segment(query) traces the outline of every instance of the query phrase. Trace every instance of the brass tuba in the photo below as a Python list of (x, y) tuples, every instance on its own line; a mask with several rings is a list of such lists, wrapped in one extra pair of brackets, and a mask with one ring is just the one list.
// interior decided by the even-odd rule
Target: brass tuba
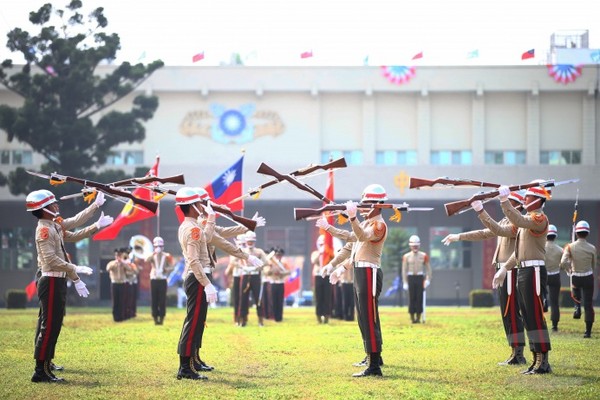
[(131, 260), (140, 259), (145, 260), (152, 255), (154, 250), (153, 245), (150, 239), (143, 235), (133, 235), (130, 240), (129, 245), (132, 249), (130, 256)]

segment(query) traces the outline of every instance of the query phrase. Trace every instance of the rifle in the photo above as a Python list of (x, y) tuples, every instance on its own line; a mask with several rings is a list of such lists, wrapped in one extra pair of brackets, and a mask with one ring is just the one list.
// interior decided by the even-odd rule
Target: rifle
[(109, 195), (124, 197), (129, 199), (152, 212), (152, 213), (156, 213), (158, 207), (158, 203), (153, 201), (142, 199), (135, 196), (130, 192), (123, 189), (117, 188), (109, 184), (105, 184), (74, 177), (59, 174), (55, 172), (47, 175), (32, 171), (25, 171), (31, 175), (37, 176), (45, 179), (49, 179), (50, 184), (54, 186), (68, 182), (74, 182), (82, 184), (85, 187), (91, 187), (101, 191)]
[[(499, 191), (497, 190), (486, 192), (481, 192), (472, 196), (471, 198), (464, 200), (457, 201), (444, 204), (447, 216), (451, 216), (456, 214), (471, 207), (471, 203), (476, 200), (484, 201), (499, 196)], [(554, 180), (547, 180), (547, 181), (531, 183), (519, 185), (509, 186), (510, 192), (539, 186), (545, 188), (553, 187), (565, 184), (578, 182), (579, 178), (557, 182)]]
[(481, 181), (477, 181), (468, 179), (456, 178), (440, 177), (433, 180), (424, 179), (420, 178), (410, 177), (409, 188), (412, 189), (420, 189), (426, 187), (432, 187), (435, 185), (441, 185), (446, 186), (452, 188), (457, 186), (478, 187), (490, 187), (497, 188), (501, 185)]
[[(405, 211), (409, 212), (414, 211), (430, 211), (434, 209), (430, 207), (411, 207), (406, 203), (397, 204), (383, 203), (358, 203), (356, 208), (363, 209), (392, 209), (395, 211), (395, 215), (390, 218), (390, 220), (399, 222), (400, 211)], [(316, 209), (306, 208), (294, 208), (294, 214), (295, 220), (299, 220), (322, 214), (322, 213), (330, 211), (346, 211), (346, 204), (329, 204)]]
[(117, 187), (136, 184), (137, 185), (145, 185), (151, 183), (163, 183), (181, 184), (181, 185), (185, 184), (184, 175), (180, 174), (181, 175), (177, 175), (163, 178), (155, 176), (148, 176), (140, 178), (136, 178), (136, 177), (113, 182), (110, 185)]
[(281, 174), (270, 167), (266, 163), (261, 163), (257, 171), (258, 173), (272, 176), (278, 181), (276, 182), (286, 181), (297, 187), (299, 189), (307, 192), (318, 198), (320, 200), (327, 203), (332, 203), (332, 201), (309, 185), (301, 182), (290, 174)]
[[(322, 164), (310, 165), (306, 167), (293, 171), (288, 174), (293, 177), (298, 177), (302, 176), (306, 177), (310, 174), (318, 170), (322, 170), (326, 171), (331, 169), (344, 168), (347, 166), (346, 161), (344, 157), (335, 160), (328, 162), (330, 163)], [(229, 204), (252, 196), (259, 195), (262, 190), (266, 188), (281, 182), (280, 179), (275, 178), (255, 188), (250, 189), (247, 193), (229, 202)]]
[[(577, 191), (572, 221), (572, 229), (571, 238), (573, 244), (577, 240), (575, 231), (576, 227), (576, 223), (578, 214), (578, 207), (579, 187)], [(571, 271), (568, 275), (569, 277), (570, 295), (573, 300), (576, 304), (581, 304), (581, 300), (577, 298), (573, 284), (573, 275)], [(569, 248), (568, 247), (570, 253), (570, 246)]]
[[(227, 218), (233, 221), (242, 225), (253, 232), (256, 228), (257, 221), (247, 218), (234, 214), (230, 209), (226, 207), (213, 202), (211, 202), (211, 206), (213, 210), (221, 214)], [(176, 195), (176, 191), (164, 188), (157, 186), (151, 186), (146, 188), (158, 193), (165, 194)], [(206, 205), (207, 201), (205, 198), (204, 200), (200, 200), (201, 204)]]

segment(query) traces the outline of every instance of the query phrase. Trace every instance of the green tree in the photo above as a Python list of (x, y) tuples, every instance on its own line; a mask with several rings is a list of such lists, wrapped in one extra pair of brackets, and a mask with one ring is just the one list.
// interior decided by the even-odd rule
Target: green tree
[[(96, 8), (86, 18), (82, 13), (83, 3), (79, 0), (73, 0), (62, 10), (48, 3), (29, 15), (29, 21), (40, 29), (34, 36), (22, 28), (15, 28), (8, 33), (7, 46), (11, 52), (21, 53), (26, 62), (19, 70), (9, 58), (0, 64), (0, 83), (23, 99), (22, 105), (15, 107), (0, 104), (0, 128), (6, 132), (9, 141), (16, 140), (30, 145), (33, 150), (46, 158), (40, 170), (97, 180), (104, 178), (122, 179), (123, 171), (106, 171), (101, 175), (96, 173), (97, 168), (104, 165), (113, 148), (120, 143), (141, 142), (145, 137), (145, 129), (142, 122), (151, 119), (158, 106), (158, 99), (154, 96), (136, 95), (130, 112), (107, 110), (118, 101), (129, 95), (155, 71), (165, 65), (159, 59), (147, 65), (124, 63), (99, 74), (96, 70), (99, 65), (113, 62), (120, 47), (119, 35), (105, 33), (108, 22), (102, 7)], [(41, 187), (40, 179), (29, 176), (23, 168), (17, 168), (6, 177), (0, 175), (0, 183), (8, 184), (12, 194), (22, 194)]]

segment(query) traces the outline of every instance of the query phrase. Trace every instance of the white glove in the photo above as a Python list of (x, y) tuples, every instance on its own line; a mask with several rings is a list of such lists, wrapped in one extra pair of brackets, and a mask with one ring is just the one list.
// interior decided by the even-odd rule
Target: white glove
[(430, 283), (430, 282), (429, 280), (425, 280), (424, 283), (424, 287), (425, 289), (429, 287)]
[(85, 283), (80, 279), (76, 281), (75, 280), (74, 285), (80, 297), (88, 298), (89, 292), (87, 288)]
[(96, 195), (96, 197), (94, 203), (95, 204), (99, 207), (103, 205), (105, 202), (106, 201), (104, 193), (102, 191), (98, 191)]
[(326, 276), (331, 274), (333, 270), (333, 266), (329, 263), (322, 268), (321, 275), (321, 277), (325, 278)]
[(78, 274), (90, 275), (93, 273), (93, 269), (87, 266), (76, 266), (75, 271)]
[(102, 212), (96, 224), (97, 229), (99, 230), (113, 223), (113, 217), (107, 215), (105, 216), (103, 212)]
[(204, 204), (204, 209), (206, 213), (208, 216), (215, 215), (215, 213), (211, 205), (211, 201), (209, 200), (208, 199), (205, 206)]
[(330, 225), (326, 218), (322, 217), (316, 220), (316, 227), (325, 230), (330, 227)]
[(496, 273), (494, 276), (492, 283), (492, 287), (495, 289), (502, 286), (504, 282), (507, 272), (507, 271), (503, 265)]
[(442, 238), (442, 243), (447, 246), (448, 246), (453, 242), (459, 241), (460, 239), (460, 238), (459, 234), (448, 234), (443, 240)]
[(247, 262), (254, 267), (261, 267), (265, 264), (259, 258), (253, 255), (249, 255)]
[(217, 291), (213, 284), (209, 283), (204, 289), (206, 296), (207, 302), (213, 304), (217, 302)]
[(471, 203), (471, 207), (472, 207), (474, 211), (479, 212), (482, 210), (483, 210), (483, 204), (480, 200), (476, 200)]
[(500, 201), (503, 202), (507, 201), (508, 197), (510, 194), (510, 190), (508, 186), (503, 185), (498, 188), (499, 196)]
[(266, 225), (266, 221), (264, 217), (258, 215), (258, 212), (256, 212), (254, 216), (253, 215), (252, 220), (256, 221), (256, 227), (261, 227)]
[(346, 207), (346, 212), (349, 218), (353, 218), (356, 217), (357, 211), (357, 204), (351, 200), (350, 200), (345, 203)]
[(408, 291), (408, 283), (403, 283), (403, 289), (404, 291)]
[(343, 275), (345, 272), (345, 268), (342, 266), (338, 266), (330, 275), (329, 282), (333, 285), (337, 284), (337, 283)]

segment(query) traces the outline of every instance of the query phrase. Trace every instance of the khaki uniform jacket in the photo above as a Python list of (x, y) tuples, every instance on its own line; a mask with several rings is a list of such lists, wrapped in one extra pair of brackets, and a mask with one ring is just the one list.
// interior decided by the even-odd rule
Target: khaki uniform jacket
[[(243, 274), (242, 273), (242, 269), (245, 265), (246, 267), (246, 262), (243, 260), (236, 257), (230, 256), (229, 263), (226, 269), (225, 274), (226, 276), (231, 277), (238, 277)], [(231, 279), (230, 284), (234, 283)]]
[(501, 202), (501, 208), (506, 216), (518, 229), (516, 240), (515, 252), (510, 258), (505, 266), (507, 270), (512, 269), (519, 262), (531, 260), (545, 260), (545, 251), (546, 235), (549, 223), (547, 217), (541, 209), (531, 211), (523, 215), (511, 205), (509, 201)]
[(117, 260), (111, 260), (107, 265), (106, 269), (109, 273), (110, 279), (112, 283), (126, 283), (128, 279), (127, 277), (133, 273), (131, 264), (127, 261)]
[(493, 237), (497, 237), (497, 246), (492, 260), (492, 264), (501, 263), (505, 263), (514, 252), (518, 228), (509, 221), (506, 217), (497, 222), (484, 210), (476, 214), (486, 228), (482, 230), (463, 233), (460, 234), (460, 240), (474, 241), (477, 240), (484, 240)]
[(190, 271), (203, 286), (207, 286), (210, 282), (203, 270), (204, 266), (208, 268), (209, 264), (203, 264), (201, 260), (209, 260), (207, 245), (212, 238), (215, 228), (214, 215), (211, 215), (207, 220), (203, 230), (197, 220), (190, 217), (186, 217), (180, 226), (178, 232), (178, 238), (182, 251), (185, 260), (184, 279)]
[(75, 271), (76, 266), (68, 261), (67, 255), (64, 249), (64, 242), (76, 242), (82, 239), (89, 237), (98, 231), (95, 223), (76, 232), (72, 232), (69, 230), (79, 227), (89, 220), (98, 208), (97, 204), (93, 204), (88, 207), (73, 217), (64, 219), (61, 225), (53, 221), (42, 219), (38, 220), (35, 235), (38, 267), (43, 272), (65, 272), (70, 279), (74, 281), (80, 279)]
[(425, 275), (425, 280), (431, 281), (432, 273), (429, 261), (429, 256), (425, 252), (419, 251), (415, 252), (411, 251), (403, 255), (402, 262), (402, 274), (403, 282), (408, 282), (408, 275)]
[(246, 260), (248, 259), (248, 254), (240, 248), (232, 243), (227, 239), (247, 232), (247, 230), (244, 226), (238, 225), (240, 226), (226, 227), (215, 226), (215, 231), (212, 238), (209, 242), (208, 252), (210, 257), (209, 262), (211, 269), (214, 269), (216, 265), (216, 257), (215, 250), (217, 248), (231, 256)]
[(365, 220), (359, 223), (357, 218), (349, 220), (353, 231), (348, 231), (330, 226), (326, 229), (329, 233), (338, 238), (347, 242), (336, 254), (330, 262), (333, 267), (337, 267), (343, 261), (350, 258), (350, 262), (365, 261), (380, 266), (381, 264), (381, 257), (384, 243), (387, 237), (387, 225), (380, 214), (371, 218)]
[[(243, 251), (249, 255), (252, 255), (260, 259), (263, 263), (263, 267), (267, 267), (268, 266), (270, 262), (268, 257), (266, 253), (262, 249), (255, 247), (251, 248), (248, 247)], [(252, 265), (247, 265), (247, 268), (251, 268), (255, 270), (260, 270), (260, 268), (256, 268), (251, 266)], [(243, 270), (242, 274), (246, 274), (248, 272)], [(247, 256), (244, 260), (248, 260)]]
[(151, 280), (156, 279), (166, 279), (169, 273), (173, 270), (175, 262), (173, 257), (170, 253), (162, 251), (161, 253), (155, 253), (147, 257), (145, 261), (151, 264), (150, 277)]
[(563, 253), (563, 249), (552, 241), (547, 241), (545, 247), (546, 253), (545, 262), (547, 273), (552, 273), (559, 272), (561, 268), (561, 260)]
[(596, 260), (597, 254), (595, 246), (589, 243), (585, 239), (579, 238), (578, 240), (565, 246), (561, 261), (561, 266), (565, 269), (577, 273), (584, 273), (594, 271), (596, 264)]
[(272, 283), (284, 283), (287, 276), (291, 274), (288, 265), (283, 261), (277, 259), (274, 255), (270, 260), (268, 267), (267, 275), (268, 275)]

